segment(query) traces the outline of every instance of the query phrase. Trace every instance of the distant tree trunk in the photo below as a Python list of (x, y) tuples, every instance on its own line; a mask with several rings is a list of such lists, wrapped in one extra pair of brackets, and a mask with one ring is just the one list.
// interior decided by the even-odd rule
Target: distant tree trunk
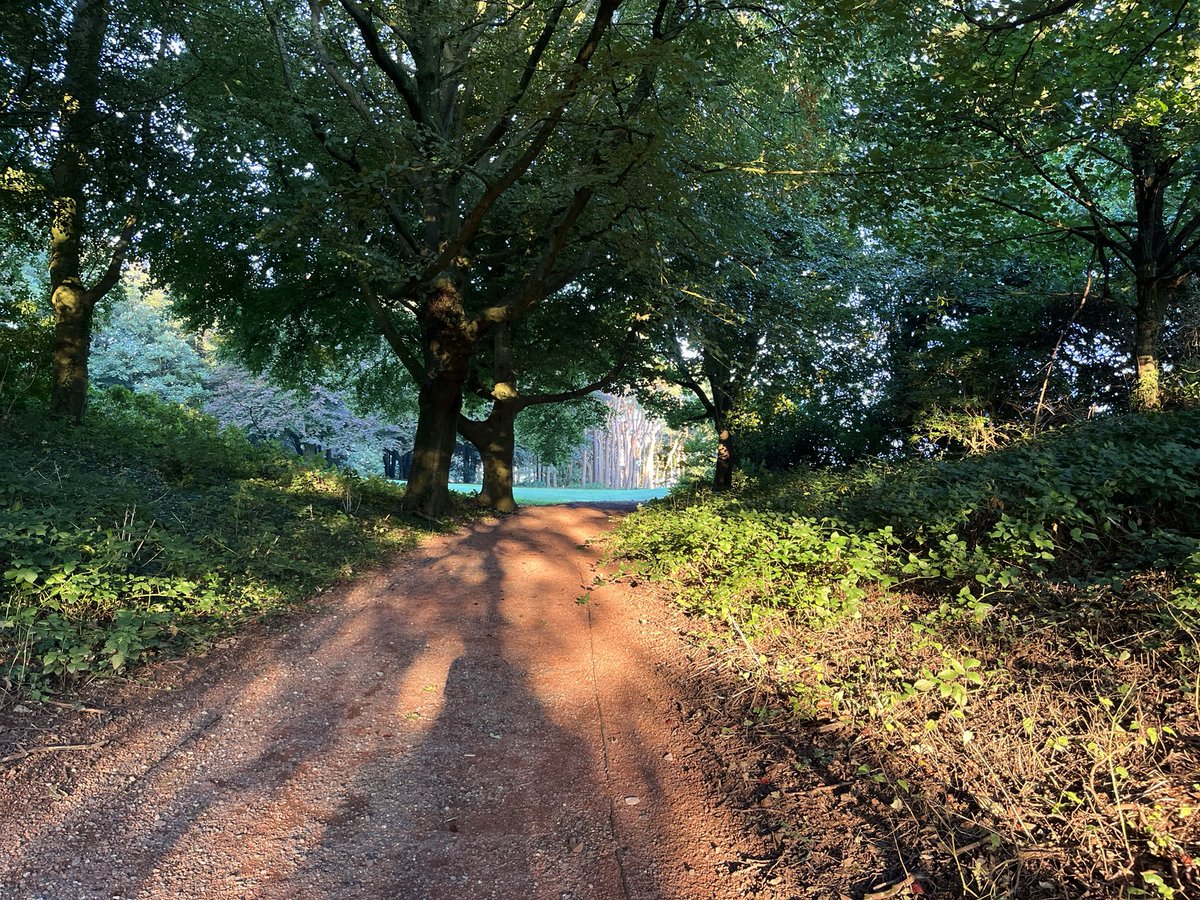
[(733, 485), (733, 476), (738, 467), (738, 461), (733, 430), (727, 415), (719, 416), (715, 423), (717, 434), (717, 446), (714, 476), (714, 490), (723, 491), (731, 489)]
[(734, 423), (734, 411), (737, 389), (734, 385), (731, 373), (724, 363), (713, 358), (715, 354), (705, 354), (705, 370), (711, 393), (708, 413), (716, 431), (717, 441), (713, 486), (715, 491), (727, 491), (733, 487), (733, 477), (739, 466)]
[(296, 432), (289, 428), (285, 428), (282, 433), (282, 437), (291, 444), (293, 450), (296, 455), (303, 455), (304, 451), (303, 443), (300, 437)]
[(1136, 232), (1128, 247), (1128, 261), (1135, 277), (1135, 330), (1133, 352), (1136, 381), (1132, 398), (1134, 409), (1155, 410), (1162, 406), (1158, 345), (1171, 295), (1191, 272), (1182, 256), (1178, 238), (1172, 236), (1166, 220), (1166, 193), (1172, 181), (1172, 172), (1179, 159), (1178, 152), (1169, 150), (1160, 128), (1129, 128), (1122, 137), (1130, 156), (1133, 179), (1133, 192)]
[(475, 483), (479, 476), (479, 466), (481, 458), (477, 451), (472, 444), (468, 443), (463, 445), (462, 455), (463, 465), (463, 478), (464, 482), (471, 484)]
[(714, 464), (713, 487), (714, 491), (726, 491), (732, 488), (734, 475), (739, 466), (735, 432), (736, 410), (739, 398), (757, 363), (762, 335), (746, 335), (739, 348), (731, 351), (722, 340), (701, 341), (700, 365), (698, 371), (686, 360), (681, 352), (675, 353), (680, 385), (692, 391), (703, 406), (705, 418), (713, 424), (717, 438)]
[(1148, 411), (1159, 409), (1162, 404), (1158, 347), (1163, 324), (1165, 302), (1158, 281), (1152, 278), (1138, 279), (1136, 287), (1134, 362), (1135, 366), (1135, 385), (1132, 404), (1135, 408)]

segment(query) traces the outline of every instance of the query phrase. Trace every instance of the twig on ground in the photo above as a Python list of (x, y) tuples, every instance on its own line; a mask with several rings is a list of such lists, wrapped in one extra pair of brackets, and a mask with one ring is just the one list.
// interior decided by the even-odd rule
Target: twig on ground
[(100, 741), (92, 744), (58, 745), (50, 745), (22, 751), (0, 758), (0, 764), (9, 764), (36, 755), (45, 753), (92, 750), (99, 749), (106, 745), (108, 741)]
[(881, 889), (868, 892), (863, 895), (863, 900), (884, 900), (898, 895), (914, 883), (916, 879), (913, 875), (909, 875), (899, 881)]
[(105, 715), (109, 714), (109, 710), (98, 708), (51, 700), (43, 700), (42, 703), (64, 709), (101, 715)]
[(745, 635), (740, 627), (734, 618), (731, 614), (726, 617), (728, 621), (742, 641), (748, 653), (760, 669), (764, 667), (764, 665), (758, 654), (754, 651)]

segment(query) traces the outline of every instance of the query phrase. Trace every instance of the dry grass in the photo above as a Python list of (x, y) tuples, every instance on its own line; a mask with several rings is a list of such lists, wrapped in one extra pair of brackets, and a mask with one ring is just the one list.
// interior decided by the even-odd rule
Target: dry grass
[(941, 896), (1028, 898), (1200, 897), (1200, 632), (1161, 602), (1166, 586), (1145, 577), (1119, 595), (1048, 588), (1042, 597), (1014, 598), (979, 621), (918, 595), (879, 596), (862, 605), (860, 614), (822, 633), (793, 626), (784, 615), (767, 619), (753, 635), (719, 627), (702, 635), (708, 682), (719, 672), (728, 686), (709, 698), (708, 722), (736, 721), (717, 730), (713, 750), (729, 769), (722, 786), (736, 792), (740, 768), (759, 831), (779, 836), (779, 859), (770, 871), (777, 882), (789, 870), (794, 888), (815, 896), (909, 896), (929, 889)]

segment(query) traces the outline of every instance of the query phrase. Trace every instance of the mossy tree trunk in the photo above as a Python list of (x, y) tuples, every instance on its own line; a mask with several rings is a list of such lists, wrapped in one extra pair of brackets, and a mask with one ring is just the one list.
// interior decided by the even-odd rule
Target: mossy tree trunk
[(97, 304), (118, 281), (135, 231), (136, 212), (129, 213), (103, 273), (90, 287), (85, 284), (81, 246), (87, 231), (87, 193), (92, 174), (91, 156), (98, 123), (101, 55), (110, 19), (109, 0), (78, 0), (74, 6), (67, 40), (57, 145), (50, 170), (52, 187), (49, 256), (50, 298), (55, 314), (51, 414), (77, 421), (83, 416), (88, 388), (88, 365), (93, 316)]

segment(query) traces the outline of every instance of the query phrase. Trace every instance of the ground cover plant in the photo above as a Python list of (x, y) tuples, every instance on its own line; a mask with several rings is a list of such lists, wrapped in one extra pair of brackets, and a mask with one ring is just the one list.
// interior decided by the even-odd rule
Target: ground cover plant
[[(771, 477), (725, 497), (698, 491), (647, 508), (626, 520), (618, 550), (640, 572), (657, 576), (701, 619), (702, 640), (747, 683), (736, 711), (755, 734), (788, 735), (786, 762), (797, 768), (823, 758), (827, 778), (865, 784), (876, 818), (893, 819), (896, 852), (910, 882), (962, 896), (1055, 897), (1187, 897), (1200, 886), (1195, 862), (1200, 834), (1200, 415), (1183, 412), (1092, 421), (984, 456)], [(771, 827), (785, 833), (804, 832), (799, 810), (782, 803)], [(811, 883), (836, 877), (810, 872)]]
[(93, 397), (87, 420), (78, 425), (48, 423), (41, 415), (13, 413), (0, 435), (0, 689), (23, 688), (38, 693), (95, 673), (117, 672), (157, 654), (182, 650), (284, 608), (391, 551), (415, 544), (419, 529), (396, 516), (403, 490), (380, 480), (365, 480), (334, 469), (308, 466), (273, 447), (253, 447), (242, 434), (192, 410), (117, 388)]

